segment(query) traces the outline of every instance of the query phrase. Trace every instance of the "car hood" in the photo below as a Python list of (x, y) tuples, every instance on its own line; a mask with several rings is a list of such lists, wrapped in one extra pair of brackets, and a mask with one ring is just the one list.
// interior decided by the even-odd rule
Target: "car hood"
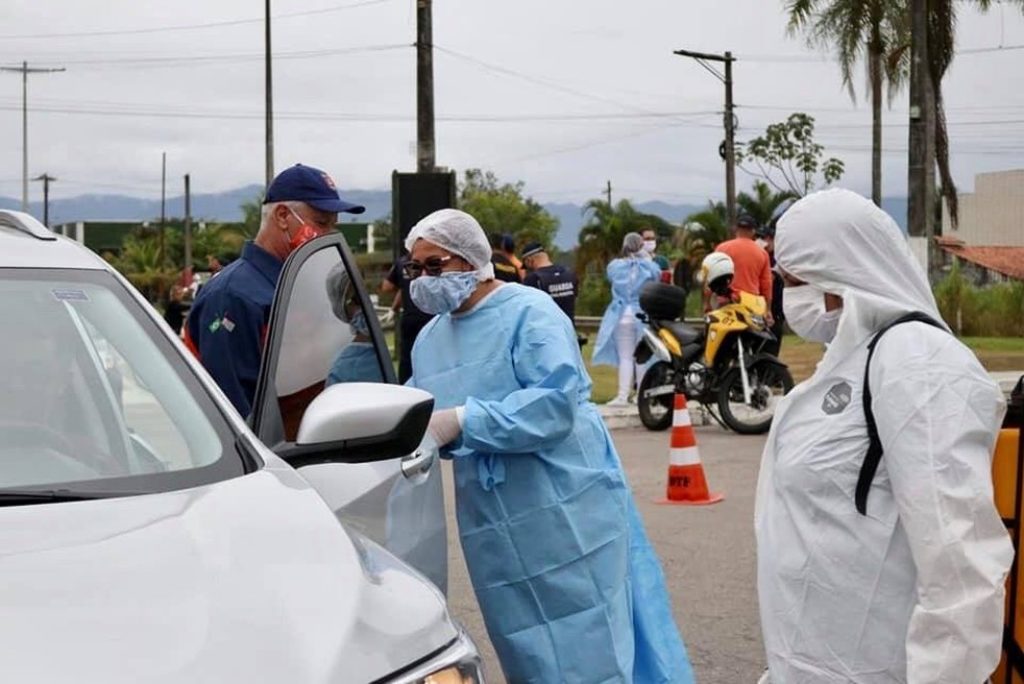
[(192, 490), (125, 498), (0, 508), (0, 662), (9, 681), (182, 682), (369, 682), (385, 677), (443, 648), (458, 636), (440, 593), (421, 576), (371, 542), (346, 532), (319, 496), (293, 470), (269, 468), (240, 478)]

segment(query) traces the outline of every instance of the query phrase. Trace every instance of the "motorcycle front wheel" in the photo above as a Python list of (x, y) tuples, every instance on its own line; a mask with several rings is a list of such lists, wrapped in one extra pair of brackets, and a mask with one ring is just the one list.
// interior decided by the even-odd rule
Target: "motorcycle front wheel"
[(722, 420), (731, 429), (739, 434), (749, 435), (766, 433), (770, 428), (777, 404), (793, 387), (793, 379), (787, 367), (766, 360), (757, 362), (747, 369), (751, 396), (750, 403), (745, 402), (742, 379), (739, 368), (733, 368), (723, 376), (718, 393), (718, 405)]
[(673, 369), (669, 363), (663, 362), (657, 362), (648, 369), (641, 381), (637, 398), (638, 410), (642, 424), (648, 429), (654, 431), (662, 431), (667, 429), (672, 425), (674, 403), (675, 385)]

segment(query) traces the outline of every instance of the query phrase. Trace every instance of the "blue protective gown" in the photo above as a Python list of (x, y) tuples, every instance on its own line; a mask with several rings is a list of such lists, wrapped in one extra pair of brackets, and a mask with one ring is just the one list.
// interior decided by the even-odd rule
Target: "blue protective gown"
[(413, 350), (414, 375), (409, 384), (433, 393), (437, 409), (465, 406), (462, 436), (452, 445), (459, 533), (467, 565), (489, 634), (508, 680), (516, 683), (693, 682), (690, 663), (673, 619), (661, 567), (645, 534), (610, 436), (590, 397), (591, 381), (585, 370), (572, 324), (547, 294), (531, 288), (507, 283), (465, 315), (438, 315), (421, 331)]
[[(606, 274), (611, 285), (612, 300), (602, 318), (591, 362), (597, 365), (619, 365), (619, 358), (615, 343), (615, 329), (627, 307), (631, 307), (634, 313), (640, 312), (639, 301), (640, 291), (646, 283), (660, 280), (661, 269), (654, 261), (640, 257), (614, 259), (607, 265)], [(641, 338), (644, 324), (636, 320), (636, 340)]]
[(335, 358), (326, 381), (326, 386), (346, 382), (385, 382), (376, 350), (373, 344), (365, 342), (352, 342), (341, 350)]

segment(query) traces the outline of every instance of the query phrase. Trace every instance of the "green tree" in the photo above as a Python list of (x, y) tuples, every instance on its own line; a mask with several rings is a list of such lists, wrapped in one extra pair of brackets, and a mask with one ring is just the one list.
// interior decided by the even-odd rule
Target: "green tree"
[(758, 172), (747, 170), (754, 175), (759, 175), (778, 191), (801, 197), (812, 191), (818, 184), (820, 175), (823, 182), (828, 185), (840, 179), (845, 171), (845, 164), (839, 159), (834, 157), (824, 158), (824, 146), (814, 141), (814, 118), (806, 113), (797, 112), (790, 115), (785, 121), (771, 124), (767, 127), (765, 134), (737, 147), (737, 156), (739, 163), (754, 163)]
[(660, 237), (669, 238), (672, 234), (672, 226), (661, 217), (639, 211), (627, 200), (621, 200), (613, 206), (606, 201), (596, 199), (588, 201), (584, 208), (584, 214), (587, 219), (579, 234), (579, 244), (576, 260), (576, 270), (582, 277), (589, 273), (598, 272), (602, 277), (607, 263), (620, 254), (624, 237), (631, 232), (639, 233), (646, 229), (653, 229)]
[(729, 237), (726, 205), (722, 202), (709, 201), (707, 206), (704, 210), (691, 214), (684, 219), (682, 233), (676, 240), (692, 267), (696, 270), (704, 257)]
[(476, 169), (467, 169), (459, 189), (458, 207), (474, 216), (487, 233), (510, 233), (519, 245), (532, 241), (539, 241), (547, 248), (551, 247), (558, 228), (558, 220), (533, 199), (524, 195), (524, 182), (501, 183), (493, 172)]
[[(165, 298), (172, 284), (179, 274), (178, 269), (160, 264), (159, 240), (157, 230), (152, 228), (141, 228), (126, 237), (119, 254), (109, 260), (116, 270), (126, 277), (150, 302), (156, 302)], [(168, 255), (170, 253), (172, 231), (168, 231)]]
[(787, 191), (775, 192), (766, 182), (758, 180), (754, 182), (752, 193), (741, 192), (737, 197), (737, 204), (741, 213), (747, 214), (754, 218), (759, 224), (763, 226), (768, 224), (774, 212), (783, 202), (796, 197), (794, 193)]
[(812, 47), (833, 48), (841, 70), (843, 84), (855, 100), (853, 72), (859, 62), (866, 60), (872, 110), (872, 198), (876, 205), (881, 205), (882, 109), (883, 88), (887, 83), (890, 100), (907, 81), (909, 74), (909, 46), (910, 26), (907, 0), (786, 0), (790, 32), (804, 31), (807, 43)]
[(251, 200), (244, 202), (240, 206), (243, 213), (243, 218), (241, 227), (237, 229), (238, 234), (242, 236), (244, 240), (250, 240), (254, 239), (259, 230), (262, 219), (262, 214), (263, 194), (261, 193)]

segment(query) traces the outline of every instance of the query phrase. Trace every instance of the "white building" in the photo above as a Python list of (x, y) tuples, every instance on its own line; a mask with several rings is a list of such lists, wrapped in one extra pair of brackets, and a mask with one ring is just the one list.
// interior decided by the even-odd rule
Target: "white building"
[(975, 178), (975, 192), (959, 194), (959, 228), (954, 231), (951, 225), (947, 208), (943, 202), (943, 221), (942, 234), (947, 237), (954, 238), (970, 246), (1007, 246), (1024, 247), (1024, 169), (979, 174)]

